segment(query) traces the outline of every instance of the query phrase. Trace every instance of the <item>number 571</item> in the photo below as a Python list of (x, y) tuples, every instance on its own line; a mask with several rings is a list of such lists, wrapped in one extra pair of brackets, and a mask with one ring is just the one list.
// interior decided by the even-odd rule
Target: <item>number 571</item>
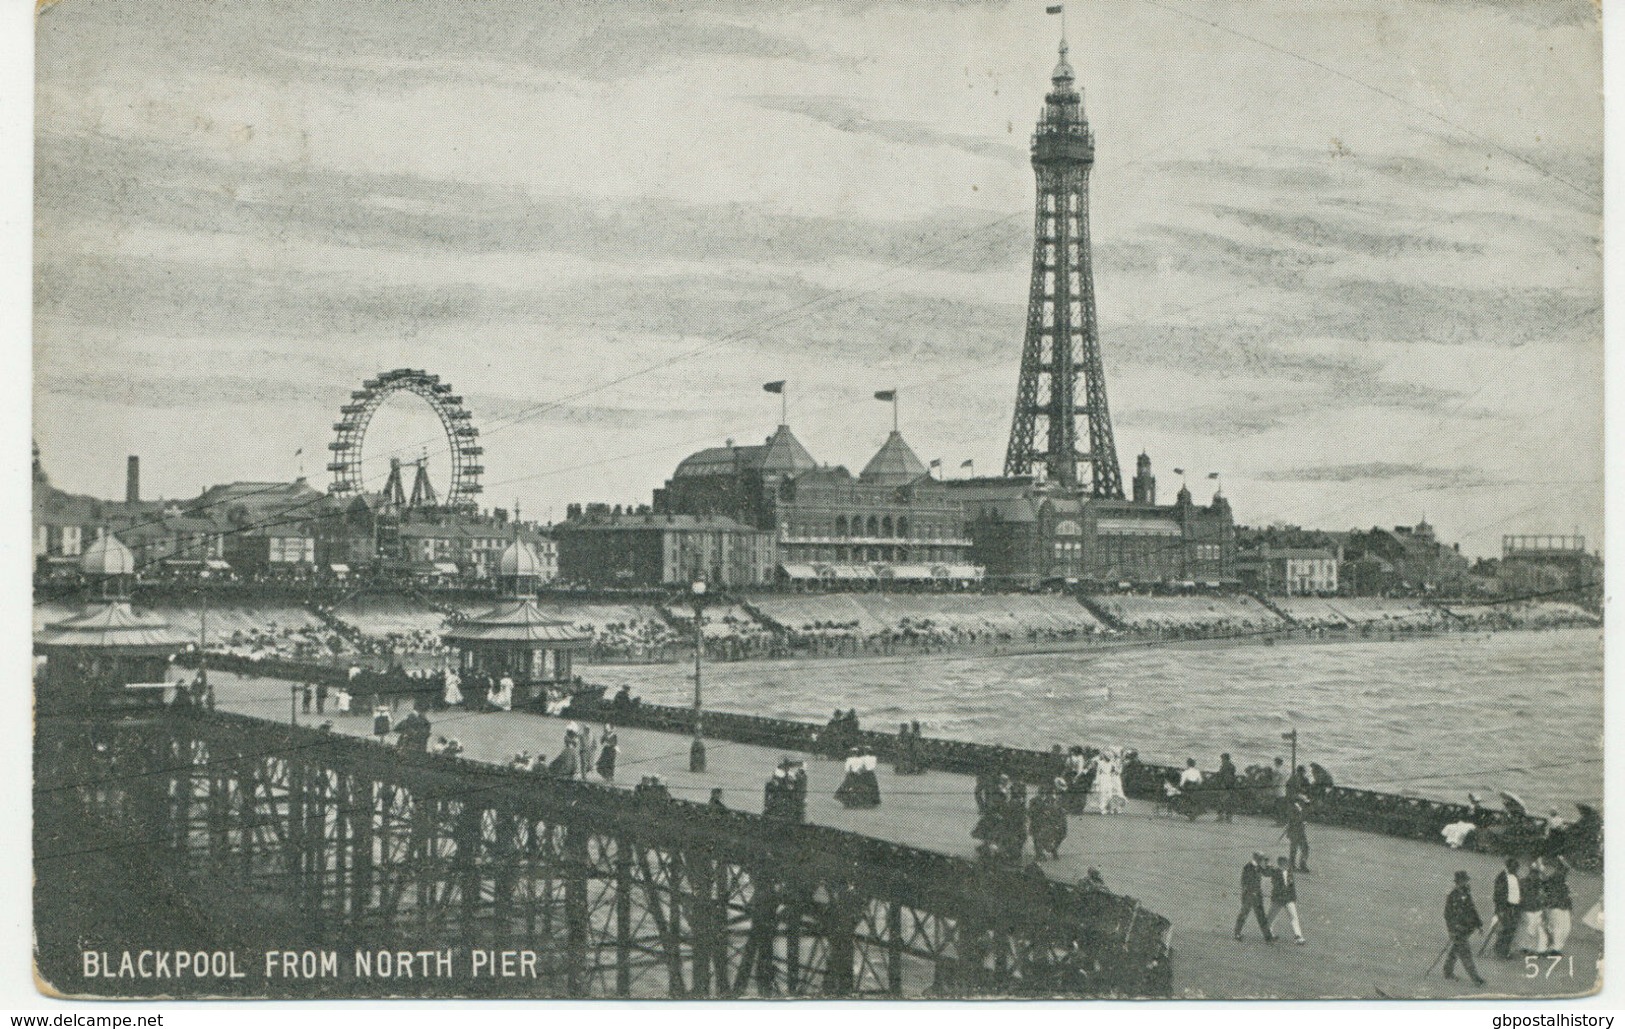
[[(1566, 963), (1568, 976), (1572, 978), (1574, 974), (1573, 956), (1551, 955), (1540, 956), (1534, 955), (1525, 955), (1525, 978), (1550, 978), (1558, 968)], [(1547, 963), (1543, 973), (1540, 965), (1543, 960)]]

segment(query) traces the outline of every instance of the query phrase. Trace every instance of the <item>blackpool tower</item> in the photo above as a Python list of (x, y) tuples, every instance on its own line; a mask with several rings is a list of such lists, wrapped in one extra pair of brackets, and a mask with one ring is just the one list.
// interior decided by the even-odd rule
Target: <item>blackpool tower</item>
[[(1063, 38), (1049, 93), (1031, 145), (1037, 188), (1036, 228), (1027, 324), (1015, 411), (1005, 465), (1006, 476), (1035, 474), (1041, 467), (1050, 482), (1082, 489), (1095, 498), (1123, 499), (1124, 493), (1108, 409), (1098, 335), (1089, 235), (1088, 178), (1094, 159), (1094, 144)], [(1086, 420), (1087, 438), (1079, 438), (1079, 416)]]

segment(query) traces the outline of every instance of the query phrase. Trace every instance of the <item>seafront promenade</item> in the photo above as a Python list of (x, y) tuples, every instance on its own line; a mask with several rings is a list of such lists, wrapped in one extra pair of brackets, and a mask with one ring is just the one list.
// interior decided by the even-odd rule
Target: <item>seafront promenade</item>
[[(1124, 815), (1074, 815), (1059, 859), (1041, 866), (1054, 878), (1073, 882), (1098, 867), (1109, 889), (1137, 898), (1172, 922), (1177, 997), (1316, 997), (1561, 996), (1589, 992), (1597, 980), (1602, 937), (1579, 920), (1602, 895), (1599, 876), (1571, 873), (1575, 926), (1565, 958), (1547, 975), (1548, 960), (1530, 977), (1524, 963), (1483, 958), (1479, 969), (1489, 982), (1482, 990), (1424, 973), (1445, 944), (1442, 909), (1455, 869), (1470, 871), (1480, 911), (1488, 922), (1492, 887), (1500, 858), (1333, 827), (1310, 826), (1312, 872), (1299, 877), (1300, 908), (1308, 943), (1294, 947), (1287, 926), (1278, 921), (1279, 943), (1265, 945), (1251, 924), (1240, 943), (1232, 938), (1241, 864), (1254, 852), (1285, 853), (1279, 829), (1264, 820), (1241, 817), (1229, 825), (1159, 816), (1145, 803), (1131, 801)], [(881, 766), (882, 806), (873, 810), (847, 810), (832, 798), (842, 774), (840, 764), (807, 756), (809, 821), (953, 855), (971, 856), (975, 808), (970, 777), (943, 772), (898, 777)], [(763, 786), (781, 751), (718, 740), (709, 741), (708, 773), (689, 774), (687, 737), (622, 727), (616, 784), (629, 788), (645, 775), (659, 775), (678, 798), (702, 801), (719, 787), (728, 806), (759, 812)], [(434, 735), (457, 738), (470, 758), (504, 765), (520, 750), (552, 757), (561, 747), (566, 720), (525, 713), (452, 713), (435, 715)], [(212, 671), (220, 708), (284, 723), (290, 718), (289, 682), (270, 679), (247, 679)], [(367, 737), (372, 718), (361, 711), (342, 717), (299, 715), (305, 725), (331, 719), (336, 732)]]

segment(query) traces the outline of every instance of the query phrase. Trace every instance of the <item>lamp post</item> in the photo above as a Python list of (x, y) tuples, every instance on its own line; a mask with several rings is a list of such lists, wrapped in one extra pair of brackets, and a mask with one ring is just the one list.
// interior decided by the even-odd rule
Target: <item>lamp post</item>
[(707, 768), (707, 755), (702, 733), (702, 665), (703, 649), (702, 616), (707, 596), (707, 582), (698, 578), (691, 584), (689, 600), (694, 612), (694, 686), (693, 727), (689, 769), (691, 773), (704, 773)]

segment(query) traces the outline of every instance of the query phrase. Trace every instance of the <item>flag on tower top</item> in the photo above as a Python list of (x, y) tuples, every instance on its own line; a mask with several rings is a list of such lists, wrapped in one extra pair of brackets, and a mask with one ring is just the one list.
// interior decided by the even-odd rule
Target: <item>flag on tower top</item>
[(783, 394), (787, 380), (779, 380), (763, 384), (764, 391), (776, 394)]
[(1063, 5), (1052, 5), (1046, 7), (1046, 13), (1050, 15), (1057, 15), (1063, 13)]
[(929, 467), (934, 468), (940, 468), (942, 465), (942, 459), (934, 459), (929, 463)]
[(1220, 477), (1220, 473), (1215, 471), (1207, 474), (1207, 478), (1212, 479), (1217, 479)]
[(884, 390), (873, 393), (876, 400), (891, 402), (896, 399), (896, 390)]
[(967, 459), (961, 463), (960, 468), (974, 468), (974, 459)]

